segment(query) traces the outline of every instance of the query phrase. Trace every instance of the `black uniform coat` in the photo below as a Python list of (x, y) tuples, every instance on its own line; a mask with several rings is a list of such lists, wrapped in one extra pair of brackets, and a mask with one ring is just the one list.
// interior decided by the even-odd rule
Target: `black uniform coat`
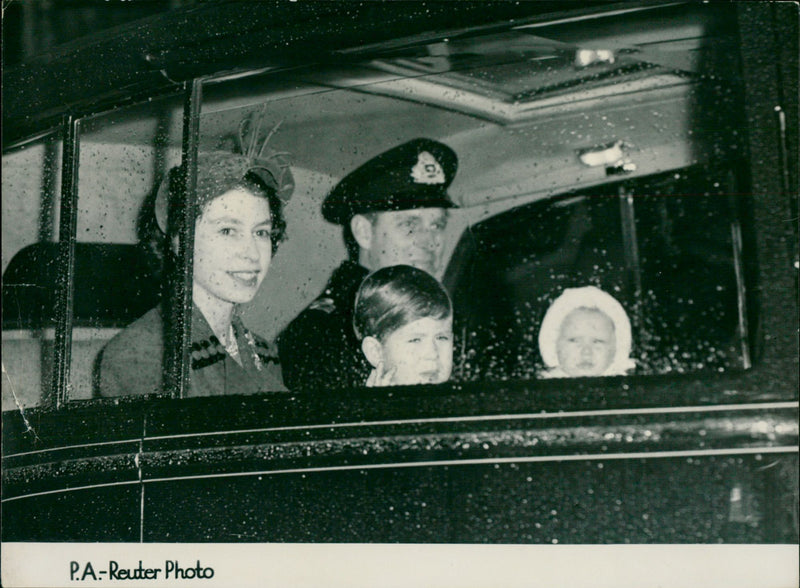
[(367, 269), (352, 261), (344, 261), (332, 274), (324, 291), (285, 328), (278, 338), (279, 354), (285, 383), (291, 391), (319, 391), (332, 388), (363, 386), (372, 369), (362, 354), (360, 343), (354, 333), (352, 321), (355, 297), (361, 283), (368, 273)]

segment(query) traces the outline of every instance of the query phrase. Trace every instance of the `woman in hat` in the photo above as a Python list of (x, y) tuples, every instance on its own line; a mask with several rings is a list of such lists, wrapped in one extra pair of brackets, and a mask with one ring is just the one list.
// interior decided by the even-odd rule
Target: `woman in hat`
[[(290, 197), (293, 187), (287, 166), (278, 153), (266, 158), (222, 152), (211, 152), (198, 155), (196, 200), (194, 209), (195, 229), (193, 260), (190, 387), (185, 396), (204, 396), (285, 390), (275, 347), (245, 328), (237, 313), (238, 306), (253, 299), (266, 275), (272, 258), (285, 233), (282, 205)], [(152, 309), (113, 338), (103, 350), (100, 362), (99, 393), (103, 396), (137, 395), (162, 392), (165, 308), (163, 304)], [(182, 168), (173, 168), (162, 183), (155, 200), (155, 216), (158, 227), (163, 234), (165, 262), (176, 252), (178, 227), (175, 214), (185, 202), (181, 189)]]

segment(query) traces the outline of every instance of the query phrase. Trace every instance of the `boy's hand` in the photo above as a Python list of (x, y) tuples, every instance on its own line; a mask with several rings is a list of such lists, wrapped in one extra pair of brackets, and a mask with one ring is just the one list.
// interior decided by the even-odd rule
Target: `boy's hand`
[(395, 366), (388, 371), (384, 371), (384, 366), (383, 362), (379, 362), (377, 366), (372, 370), (366, 381), (366, 387), (377, 387), (394, 385), (394, 381), (393, 381), (396, 370)]

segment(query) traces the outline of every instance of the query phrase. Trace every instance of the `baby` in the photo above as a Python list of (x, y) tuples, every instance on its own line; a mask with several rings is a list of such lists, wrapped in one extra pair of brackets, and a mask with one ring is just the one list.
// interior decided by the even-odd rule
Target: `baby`
[(373, 367), (365, 386), (409, 385), (428, 383), (442, 383), (449, 379), (452, 369), (453, 337), (453, 319), (452, 304), (447, 293), (439, 282), (426, 272), (407, 265), (397, 265), (380, 269), (367, 276), (362, 283), (356, 297), (354, 313), (354, 328), (365, 356)]
[(553, 303), (546, 312), (539, 334), (539, 349), (547, 369), (540, 377), (547, 378), (623, 375), (636, 366), (629, 356), (631, 351), (631, 327), (626, 312), (617, 300), (605, 292), (594, 286), (566, 289)]

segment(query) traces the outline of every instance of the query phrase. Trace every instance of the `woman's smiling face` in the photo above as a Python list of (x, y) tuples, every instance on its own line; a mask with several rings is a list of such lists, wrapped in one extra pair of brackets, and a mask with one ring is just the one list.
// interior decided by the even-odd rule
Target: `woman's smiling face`
[(256, 196), (244, 188), (234, 188), (217, 197), (205, 205), (195, 225), (194, 266), (193, 281), (194, 287), (207, 297), (231, 304), (250, 302), (257, 292), (268, 270), (272, 258), (271, 229), (271, 216), (268, 198)]

